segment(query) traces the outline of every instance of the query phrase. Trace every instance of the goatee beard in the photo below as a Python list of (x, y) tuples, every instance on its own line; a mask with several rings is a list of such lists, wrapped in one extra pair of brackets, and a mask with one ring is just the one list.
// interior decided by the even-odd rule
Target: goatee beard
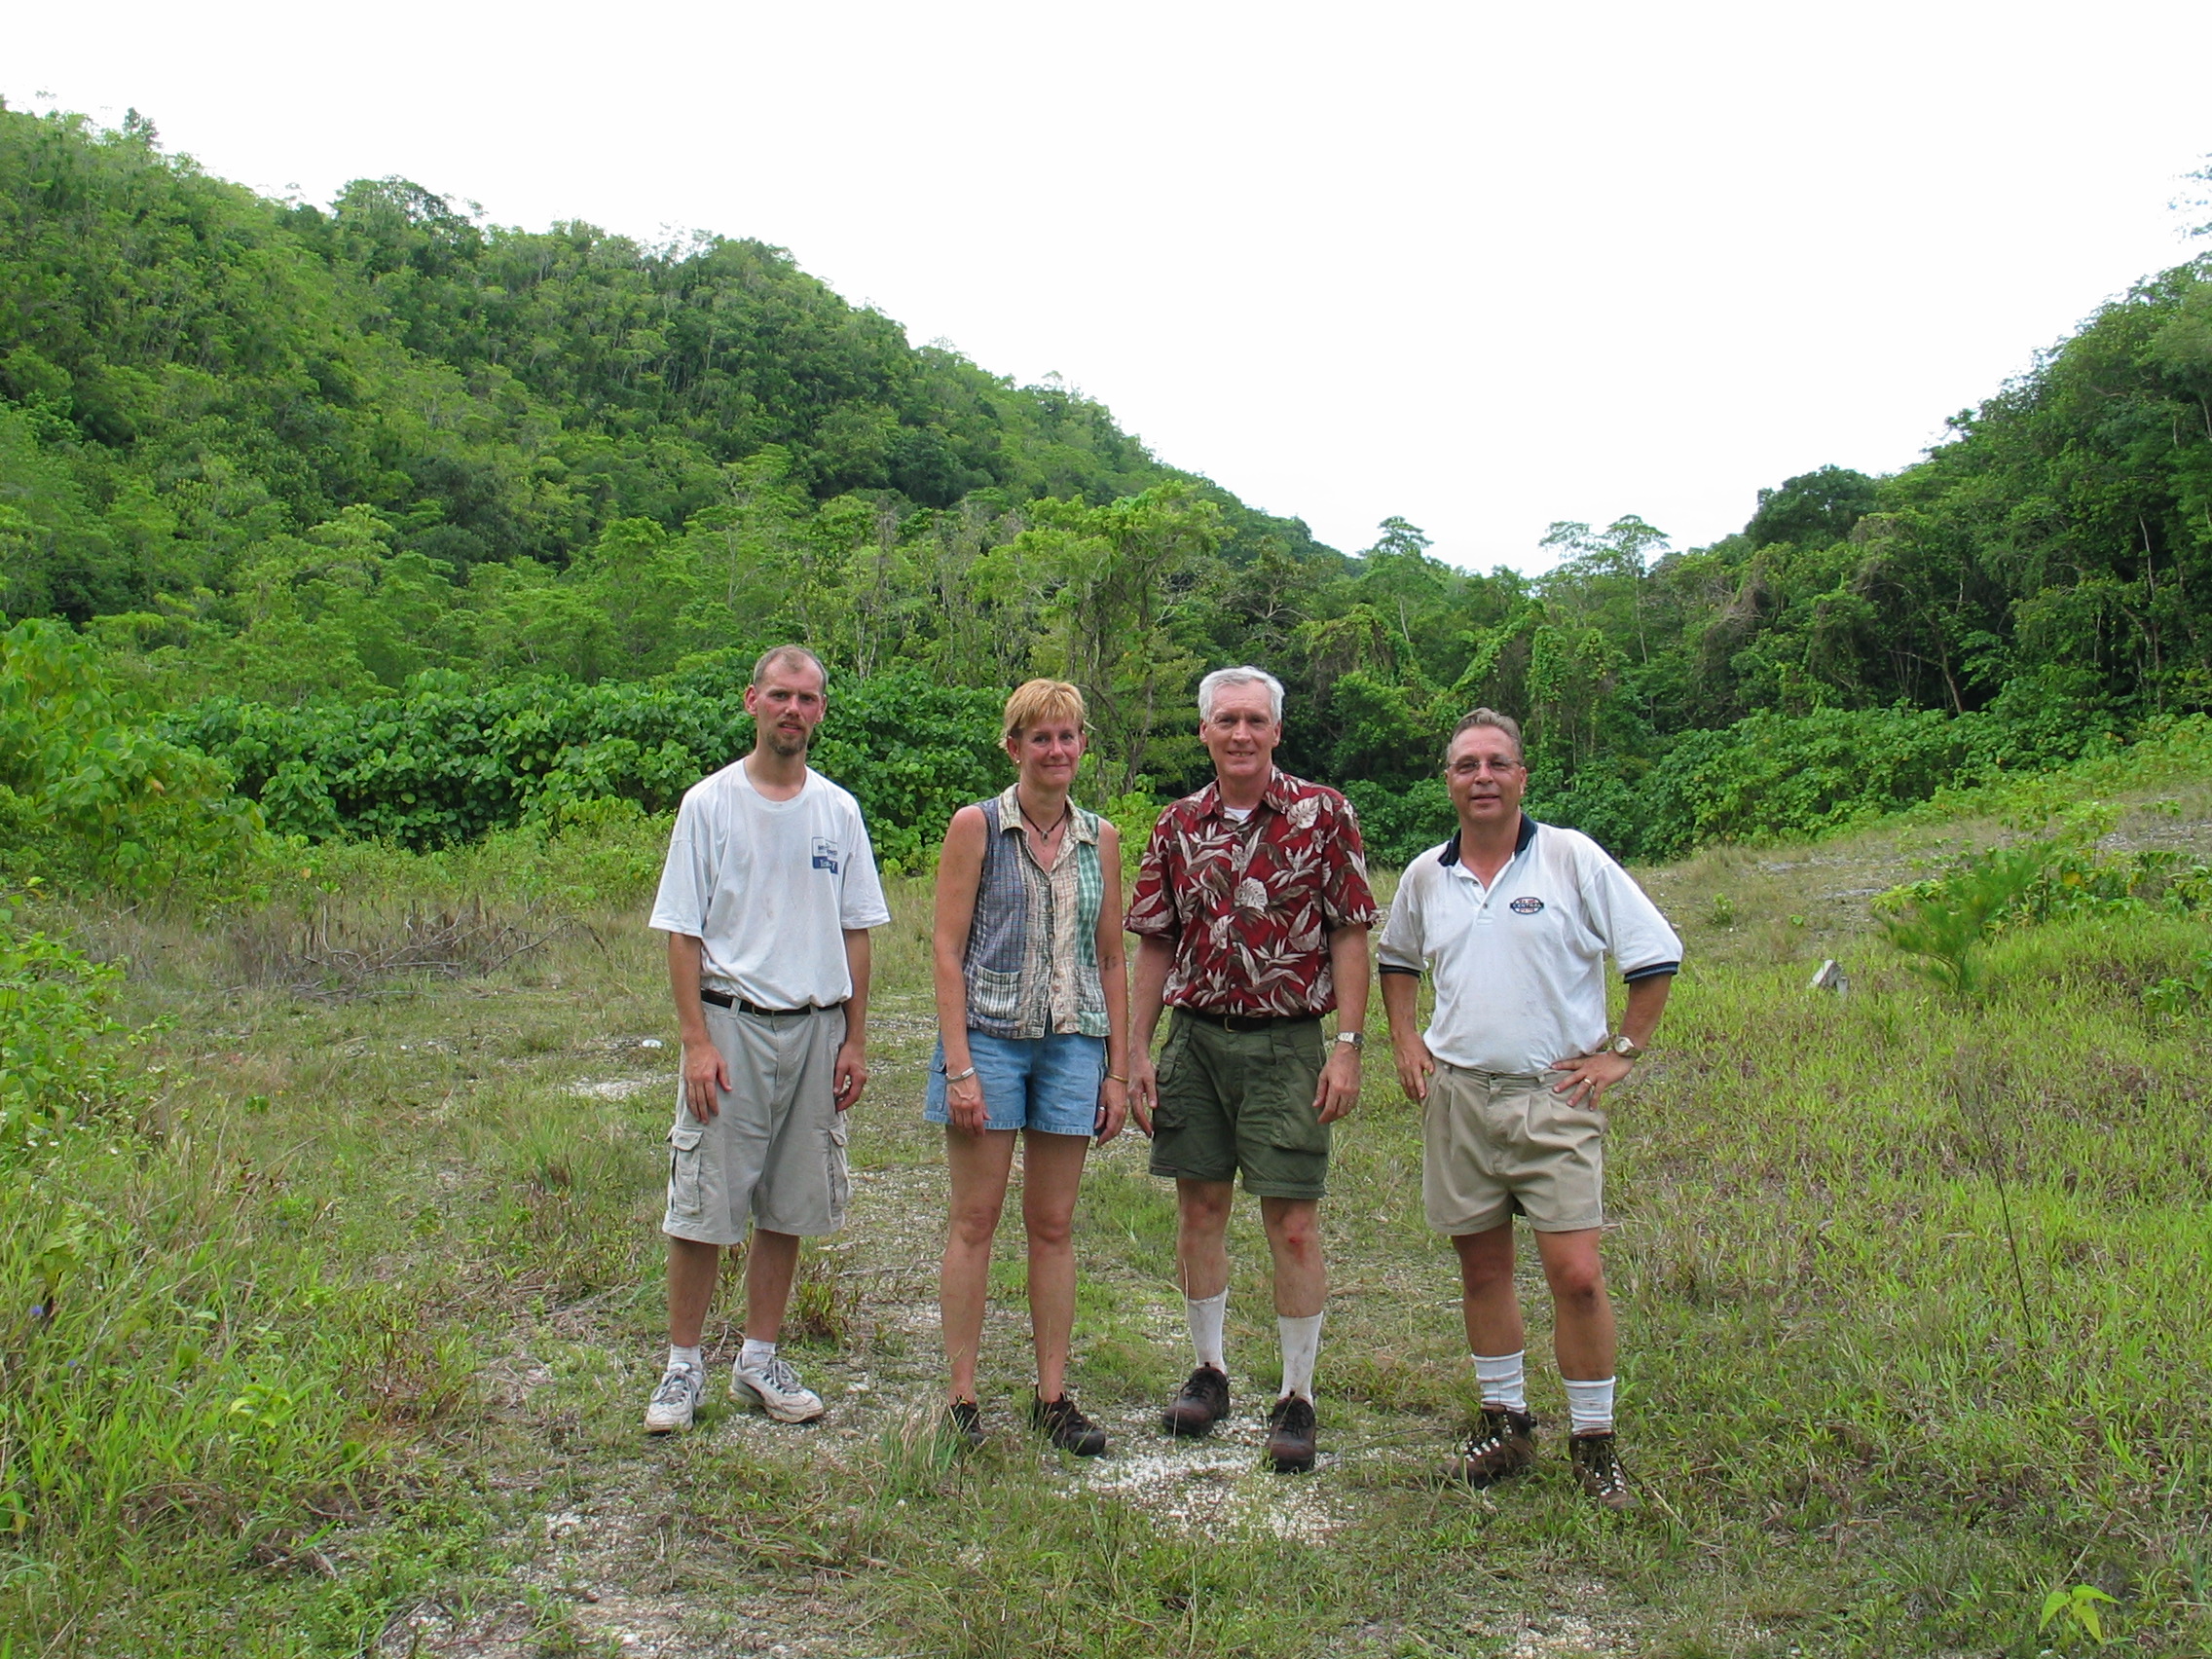
[(793, 738), (772, 729), (763, 733), (763, 742), (770, 751), (780, 757), (787, 758), (804, 755), (808, 748), (808, 738), (804, 735)]

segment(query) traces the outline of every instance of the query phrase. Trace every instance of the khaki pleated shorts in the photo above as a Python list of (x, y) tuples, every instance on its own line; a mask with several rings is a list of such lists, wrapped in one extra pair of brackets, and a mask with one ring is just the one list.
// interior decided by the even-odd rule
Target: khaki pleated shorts
[(1423, 1111), (1423, 1199), (1428, 1223), (1450, 1236), (1486, 1232), (1521, 1213), (1537, 1232), (1574, 1232), (1603, 1226), (1603, 1112), (1570, 1107), (1553, 1088), (1564, 1074), (1552, 1070), (1535, 1076), (1485, 1072), (1437, 1063)]
[(751, 1226), (805, 1237), (832, 1233), (844, 1224), (849, 1190), (846, 1115), (834, 1109), (834, 1057), (847, 1030), (842, 1007), (790, 1014), (755, 1014), (709, 1005), (703, 1010), (710, 1034), (721, 1054), (732, 1086), (719, 1095), (717, 1116), (705, 1123), (693, 1115), (679, 1084), (679, 1105), (672, 1130), (665, 1233), (675, 1237), (719, 1245), (742, 1243)]

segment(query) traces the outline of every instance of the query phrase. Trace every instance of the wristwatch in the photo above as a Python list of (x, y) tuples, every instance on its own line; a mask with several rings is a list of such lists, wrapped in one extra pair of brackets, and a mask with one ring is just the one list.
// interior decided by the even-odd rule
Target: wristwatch
[(1624, 1034), (1608, 1041), (1604, 1047), (1603, 1051), (1633, 1061), (1642, 1056), (1647, 1051)]
[(1335, 1043), (1348, 1045), (1356, 1049), (1363, 1048), (1365, 1040), (1364, 1031), (1341, 1031), (1336, 1035)]

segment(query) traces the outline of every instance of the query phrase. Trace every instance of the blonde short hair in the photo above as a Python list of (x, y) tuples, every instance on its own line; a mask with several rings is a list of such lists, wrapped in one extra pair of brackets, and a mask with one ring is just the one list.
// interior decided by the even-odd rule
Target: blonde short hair
[(818, 676), (818, 682), (825, 695), (827, 691), (827, 670), (819, 657), (807, 647), (793, 643), (772, 647), (760, 655), (755, 664), (750, 682), (754, 688), (763, 688), (768, 676), (778, 668), (799, 664), (811, 666)]
[(1010, 697), (1005, 707), (1003, 740), (1012, 741), (1027, 728), (1049, 721), (1067, 720), (1083, 731), (1086, 721), (1086, 705), (1080, 689), (1070, 682), (1041, 678), (1025, 682)]

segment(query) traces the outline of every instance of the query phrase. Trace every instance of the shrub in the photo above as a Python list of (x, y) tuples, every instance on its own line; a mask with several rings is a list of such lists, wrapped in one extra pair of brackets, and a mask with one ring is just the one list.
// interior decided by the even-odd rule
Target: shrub
[(1378, 866), (1402, 866), (1451, 835), (1457, 821), (1442, 779), (1428, 776), (1399, 788), (1370, 780), (1352, 780), (1343, 790), (1358, 814), (1367, 858)]
[[(647, 815), (669, 812), (692, 783), (737, 758), (753, 742), (740, 685), (696, 673), (641, 683), (583, 684), (551, 678), (474, 690), (453, 674), (419, 675), (403, 695), (355, 704), (325, 703), (287, 710), (216, 698), (177, 717), (169, 735), (222, 759), (278, 830), (319, 841), (343, 834), (388, 840), (413, 850), (456, 846), (528, 822), (558, 826), (583, 802), (612, 798), (633, 802)], [(997, 744), (1001, 699), (996, 693), (947, 686), (908, 670), (835, 684), (811, 763), (860, 798), (880, 864), (894, 871), (926, 866), (953, 810), (1003, 786), (1007, 765)]]
[(17, 881), (38, 876), (70, 886), (109, 885), (132, 892), (152, 892), (173, 881), (223, 874), (240, 868), (260, 841), (260, 814), (231, 793), (231, 776), (223, 765), (158, 733), (132, 698), (112, 683), (92, 648), (63, 625), (32, 618), (0, 634), (0, 830), (27, 831), (7, 835), (6, 874)]
[(114, 1037), (121, 1029), (108, 1013), (123, 975), (118, 968), (98, 964), (27, 925), (19, 903), (0, 903), (0, 1162), (16, 1161), (56, 1145), (63, 1130), (98, 1116), (129, 1095), (130, 1088)]

